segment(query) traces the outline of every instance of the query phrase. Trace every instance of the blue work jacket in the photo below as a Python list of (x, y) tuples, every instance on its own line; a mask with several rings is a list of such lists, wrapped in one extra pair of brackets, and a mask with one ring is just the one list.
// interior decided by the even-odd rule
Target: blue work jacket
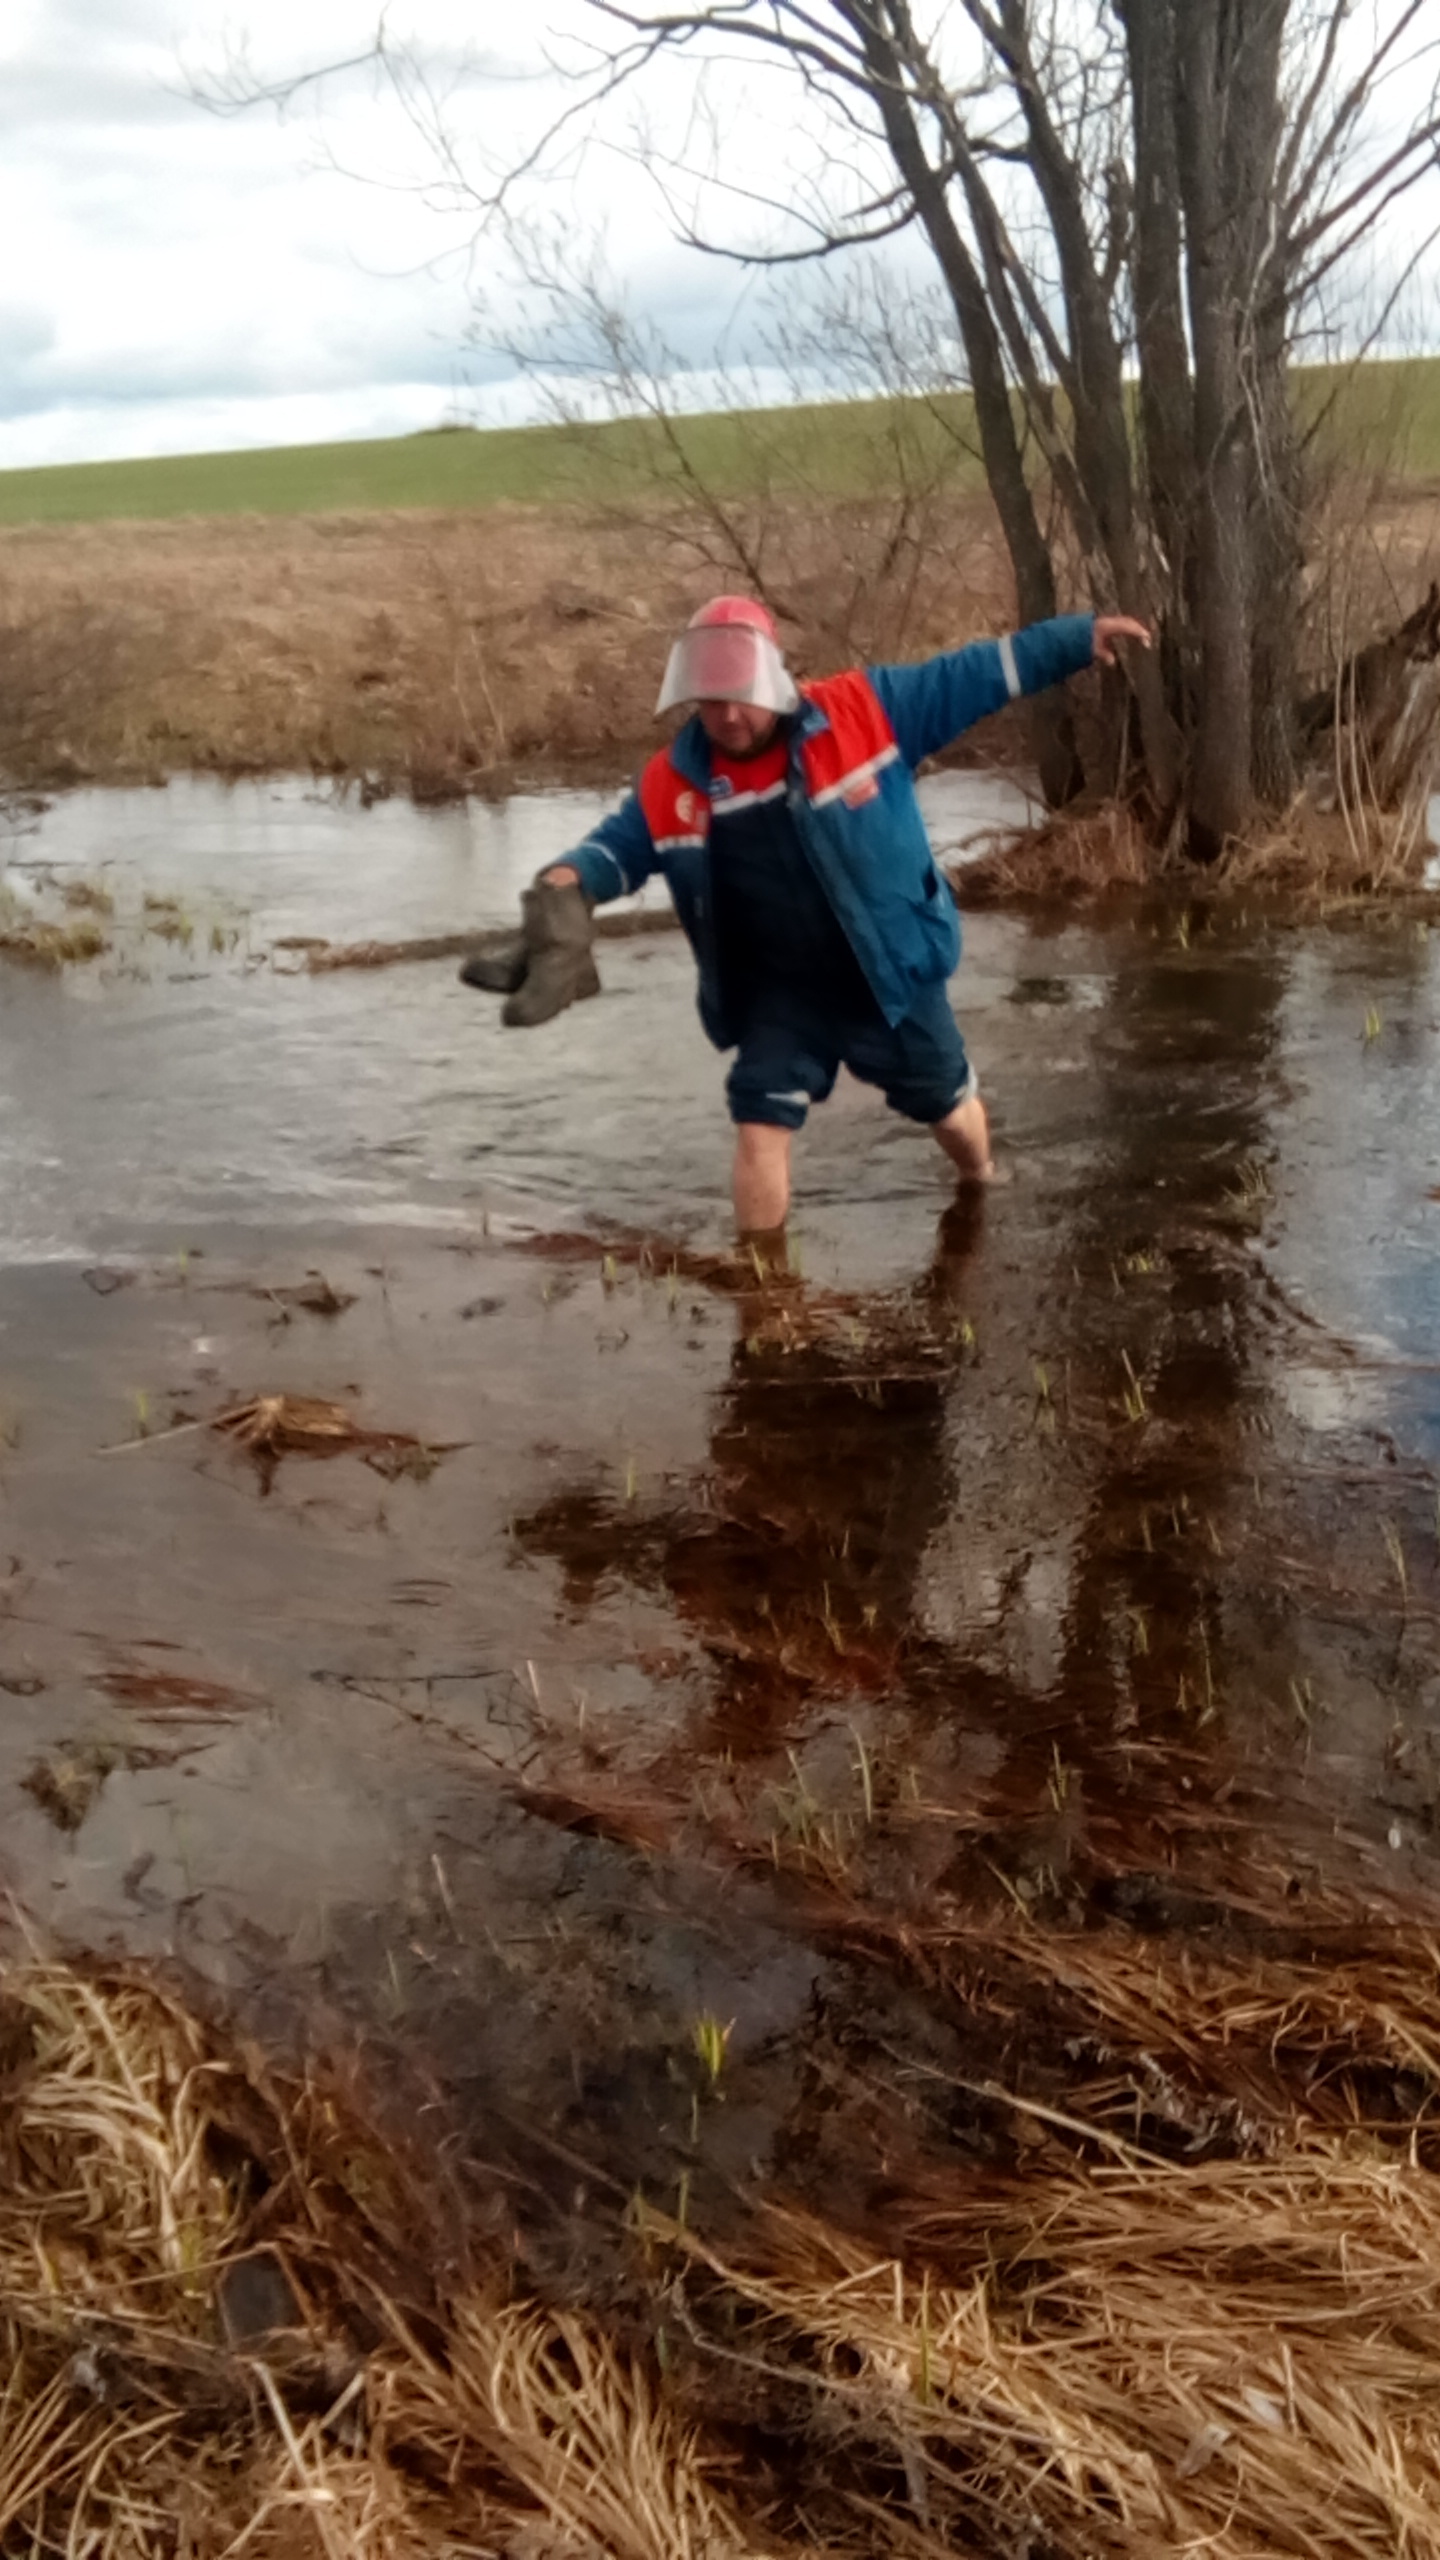
[[(999, 640), (980, 641), (914, 664), (870, 667), (805, 684), (790, 730), (787, 799), (799, 839), (887, 1022), (903, 1021), (919, 988), (949, 977), (960, 957), (959, 921), (952, 894), (935, 862), (914, 789), (914, 770), (981, 718), (1021, 695), (1031, 695), (1088, 666), (1093, 656), (1093, 616), (1056, 617)], [(711, 801), (730, 785), (713, 775), (709, 743), (696, 716), (646, 765), (633, 792), (567, 858), (596, 904), (635, 892), (660, 869), (698, 963), (701, 1020), (718, 1048), (733, 1046), (739, 1033), (728, 1012), (716, 945), (709, 848)]]

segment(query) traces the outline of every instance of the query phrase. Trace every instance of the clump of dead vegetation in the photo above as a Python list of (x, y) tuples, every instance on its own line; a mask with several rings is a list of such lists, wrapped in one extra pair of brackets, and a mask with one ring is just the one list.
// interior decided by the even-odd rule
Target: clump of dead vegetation
[[(432, 1476), (442, 1459), (462, 1443), (423, 1439), (410, 1432), (378, 1428), (363, 1422), (340, 1400), (280, 1392), (253, 1395), (206, 1419), (179, 1410), (160, 1428), (152, 1425), (145, 1397), (137, 1398), (139, 1428), (126, 1438), (106, 1444), (99, 1454), (120, 1457), (209, 1430), (252, 1460), (267, 1492), (281, 1460), (292, 1455), (324, 1459), (351, 1453), (392, 1483), (406, 1477), (422, 1484)], [(307, 1287), (256, 1292), (276, 1303), (279, 1323), (289, 1324), (294, 1306), (332, 1318), (355, 1301), (317, 1275)]]
[(670, 2229), (671, 2245), (721, 2278), (763, 2324), (767, 2360), (847, 2408), (877, 2448), (888, 2423), (912, 2512), (890, 2547), (923, 2552), (974, 2549), (1143, 2554), (1202, 2547), (1218, 2553), (1433, 2553), (1440, 2530), (1440, 2466), (1427, 2411), (1437, 2331), (1435, 2178), (1402, 2164), (1355, 2158), (1353, 2146), (1310, 2138), (1271, 2161), (1182, 2169), (1134, 2155), (1039, 2171), (1007, 2195), (976, 2194), (952, 2217), (938, 2204), (909, 2257), (875, 2254), (803, 2214), (768, 2216), (743, 2259), (708, 2251), (696, 2234)]
[(393, 1480), (405, 1474), (423, 1482), (455, 1443), (427, 1443), (409, 1433), (378, 1429), (360, 1423), (346, 1405), (331, 1399), (272, 1393), (250, 1398), (215, 1417), (211, 1427), (251, 1456), (267, 1480), (281, 1457), (296, 1454), (325, 1457), (352, 1450), (377, 1471)]
[(688, 2428), (665, 2408), (653, 2374), (592, 2321), (511, 2298), (508, 2266), (469, 2249), (463, 2211), (437, 2160), (420, 2166), (342, 2091), (273, 2073), (241, 2044), (212, 2034), (172, 1996), (132, 1977), (40, 1964), (8, 1968), (3, 1990), (7, 2177), (0, 2203), (0, 2276), (7, 2376), (0, 2472), (0, 2538), (18, 2548), (84, 2550), (111, 2560), (162, 2552), (316, 2554), (319, 2560), (492, 2548), (522, 2527), (535, 2554), (575, 2545), (655, 2557), (733, 2547), (724, 2507)]
[(1069, 908), (1153, 890), (1274, 899), (1292, 912), (1325, 910), (1356, 900), (1426, 896), (1435, 852), (1428, 817), (1440, 776), (1440, 589), (1432, 588), (1427, 603), (1391, 637), (1360, 651), (1306, 710), (1315, 761), (1308, 784), (1283, 811), (1261, 819), (1246, 840), (1229, 842), (1215, 865), (1202, 873), (1135, 811), (1116, 803), (1061, 812), (1022, 832), (1007, 832), (950, 874), (958, 899), (967, 909), (1038, 904)]
[(1433, 894), (1427, 875), (1436, 855), (1427, 824), (1431, 787), (1429, 778), (1390, 807), (1363, 790), (1345, 791), (1323, 778), (1245, 840), (1228, 845), (1215, 866), (1200, 871), (1172, 846), (1155, 840), (1136, 813), (1118, 805), (1055, 814), (1025, 832), (1005, 834), (949, 873), (959, 905), (966, 910), (1013, 907), (1082, 908), (1151, 894), (1273, 900), (1289, 914), (1319, 914), (1355, 901), (1429, 899)]
[(1113, 803), (1095, 811), (1057, 814), (1022, 832), (1005, 832), (949, 873), (958, 901), (966, 909), (1042, 904), (1073, 907), (1114, 895), (1139, 892), (1154, 886), (1163, 862), (1134, 813)]
[(91, 917), (61, 922), (40, 917), (20, 916), (0, 905), (0, 954), (21, 964), (48, 971), (57, 971), (68, 965), (101, 957), (109, 947), (109, 938), (101, 925)]
[(1261, 818), (1246, 839), (1228, 842), (1214, 866), (1202, 872), (1179, 851), (1178, 838), (1146, 824), (1143, 814), (1114, 801), (1068, 809), (1025, 831), (1007, 832), (951, 875), (961, 905), (972, 908), (1012, 905), (1074, 906), (1151, 889), (1274, 898), (1293, 912), (1332, 908), (1353, 900), (1410, 898), (1427, 892), (1435, 851), (1428, 818), (1440, 782), (1440, 584), (1432, 582), (1422, 601), (1401, 622), (1343, 657), (1331, 679), (1299, 705), (1298, 718), (1311, 770), (1289, 807)]
[[(1434, 2024), (1440, 1957), (1420, 1932), (1378, 1930), (1310, 1956), (1227, 1940), (1183, 1951), (1111, 1924), (1092, 1937), (1029, 1921), (968, 1950), (975, 2077), (951, 2091), (991, 2138), (892, 2169), (859, 2220), (766, 2192), (717, 2234), (693, 2211), (617, 2205), (616, 2260), (600, 2300), (535, 2298), (512, 2251), (513, 2209), (438, 2131), (427, 2150), (381, 2121), (350, 2074), (289, 2073), (136, 1972), (12, 1961), (0, 1982), (6, 2182), (0, 2198), (0, 2299), (8, 2364), (0, 2526), (6, 2548), (86, 2550), (109, 2560), (172, 2552), (408, 2560), (465, 2549), (686, 2560), (704, 2555), (1046, 2553), (1065, 2560), (1203, 2547), (1218, 2554), (1440, 2554), (1440, 2442), (1430, 2418), (1440, 2337), (1440, 2046)], [(1050, 2000), (1064, 2091), (994, 2074), (995, 2028), (1025, 1992)], [(728, 2036), (703, 2044), (710, 2104), (722, 2103)]]
[(22, 901), (4, 881), (0, 881), (0, 956), (28, 967), (52, 972), (102, 956), (110, 947), (109, 918), (113, 908), (105, 892), (89, 883), (79, 883), (59, 896), (60, 915), (47, 915), (39, 905)]
[(1217, 870), (1217, 885), (1223, 893), (1276, 897), (1294, 911), (1330, 910), (1356, 900), (1421, 900), (1432, 895), (1427, 876), (1436, 854), (1427, 826), (1428, 789), (1392, 809), (1368, 800), (1348, 803), (1339, 797), (1305, 797), (1247, 842), (1228, 848)]

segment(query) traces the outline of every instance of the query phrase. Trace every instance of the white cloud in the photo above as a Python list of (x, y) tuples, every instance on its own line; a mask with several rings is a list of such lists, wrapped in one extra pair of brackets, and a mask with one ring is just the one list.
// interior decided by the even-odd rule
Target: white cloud
[[(501, 423), (535, 413), (536, 398), (507, 358), (470, 342), (475, 292), (497, 282), (489, 257), (470, 258), (473, 214), (435, 189), (433, 161), (385, 82), (361, 73), (304, 93), (283, 117), (264, 105), (230, 117), (207, 113), (187, 91), (187, 78), (219, 74), (242, 26), (247, 59), (268, 77), (362, 49), (376, 21), (371, 0), (189, 0), (95, 0), (13, 0), (0, 25), (0, 230), (26, 252), (0, 305), (0, 466), (407, 431), (454, 411)], [(738, 287), (735, 274), (675, 248), (646, 178), (613, 153), (590, 151), (544, 202), (567, 207), (585, 230), (606, 222), (626, 291), (693, 363), (706, 363)], [(550, 112), (557, 94), (538, 53), (544, 25), (520, 23), (496, 0), (416, 0), (416, 43), (477, 160), (503, 161)]]
[(429, 382), (345, 388), (330, 392), (208, 397), (189, 392), (177, 399), (114, 402), (98, 397), (81, 406), (59, 402), (36, 418), (0, 419), (0, 469), (60, 463), (339, 442), (347, 439), (404, 435), (435, 424), (447, 404)]
[[(211, 117), (182, 92), (182, 58), (221, 57), (219, 12), (176, 29), (169, 0), (62, 0), (9, 13), (0, 43), (0, 229), (26, 249), (0, 310), (0, 462), (11, 464), (394, 431), (437, 421), (459, 376), (495, 373), (463, 349), (470, 303), (461, 262), (432, 263), (458, 236), (410, 193), (372, 189), (318, 165), (313, 134), (262, 109), (232, 120)], [(341, 99), (327, 127), (338, 152), (366, 168), (394, 165), (399, 136), (368, 94)], [(307, 44), (355, 37), (355, 10), (306, 11)], [(265, 0), (251, 14), (257, 43), (294, 25), (294, 15)]]

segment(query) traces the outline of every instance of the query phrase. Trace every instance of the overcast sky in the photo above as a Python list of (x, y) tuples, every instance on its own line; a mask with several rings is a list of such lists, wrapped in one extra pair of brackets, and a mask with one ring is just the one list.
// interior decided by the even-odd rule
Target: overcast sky
[[(0, 466), (407, 432), (455, 411), (493, 421), (530, 413), (531, 396), (506, 360), (466, 346), (473, 276), (465, 255), (468, 226), (407, 186), (428, 163), (392, 100), (364, 79), (342, 82), (281, 120), (264, 107), (227, 120), (205, 113), (186, 92), (186, 74), (215, 76), (242, 31), (253, 63), (267, 73), (355, 50), (375, 24), (374, 0), (7, 0), (0, 23), (0, 222), (9, 251), (0, 283)], [(608, 218), (612, 252), (632, 299), (702, 360), (738, 291), (735, 273), (675, 249), (644, 179), (603, 153), (571, 173), (571, 194), (552, 197), (581, 228)], [(501, 156), (543, 113), (539, 34), (570, 1), (522, 12), (502, 0), (413, 0), (407, 20), (443, 77), (469, 48), (453, 121)], [(765, 131), (769, 97), (749, 95), (745, 105), (757, 169), (787, 165), (795, 146), (782, 122)], [(677, 66), (655, 104), (661, 125), (683, 126), (691, 76)], [(396, 184), (361, 183), (345, 169)]]
[[(257, 64), (295, 61), (298, 30), (308, 53), (354, 45), (374, 21), (366, 6), (288, 0), (7, 0), (0, 33), (0, 230), (9, 248), (0, 282), (0, 466), (400, 432), (437, 422), (464, 387), (501, 371), (464, 348), (469, 302), (463, 258), (440, 255), (464, 234), (402, 189), (375, 188), (328, 169), (308, 112), (279, 121), (267, 109), (217, 121), (185, 95), (185, 73), (224, 61), (228, 29), (244, 26)], [(324, 132), (336, 155), (359, 169), (401, 175), (419, 165), (401, 122), (354, 81), (326, 98)], [(506, 23), (511, 13), (484, 1), (449, 17)], [(432, 0), (422, 21), (444, 42), (445, 0)]]
[[(212, 85), (238, 45), (265, 75), (354, 53), (374, 32), (376, 0), (9, 0), (0, 16), (0, 232), (11, 249), (0, 277), (0, 467), (391, 434), (433, 425), (454, 412), (496, 423), (534, 414), (534, 397), (508, 360), (473, 345), (473, 223), (425, 198), (416, 182), (434, 165), (385, 84), (367, 76), (332, 82), (279, 117), (267, 106), (220, 118), (196, 104), (190, 84)], [(538, 127), (555, 92), (539, 55), (545, 18), (494, 0), (415, 0), (405, 21), (439, 78), (455, 80), (454, 125), (503, 158), (516, 133)], [(737, 291), (736, 278), (670, 243), (645, 180), (608, 157), (578, 173), (584, 222), (608, 222), (632, 292), (680, 340), (709, 346)]]

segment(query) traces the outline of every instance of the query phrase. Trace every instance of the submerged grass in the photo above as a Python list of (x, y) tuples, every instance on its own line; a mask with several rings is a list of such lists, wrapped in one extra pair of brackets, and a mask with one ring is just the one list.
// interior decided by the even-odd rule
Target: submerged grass
[(32, 905), (19, 900), (5, 882), (0, 879), (0, 957), (40, 970), (57, 971), (69, 964), (93, 960), (108, 951), (110, 939), (104, 920), (109, 910), (100, 903), (100, 893), (62, 897), (62, 915), (49, 917)]
[(93, 919), (85, 918), (63, 923), (35, 918), (18, 919), (0, 914), (0, 955), (36, 968), (55, 971), (67, 965), (100, 957), (110, 947), (106, 933)]

